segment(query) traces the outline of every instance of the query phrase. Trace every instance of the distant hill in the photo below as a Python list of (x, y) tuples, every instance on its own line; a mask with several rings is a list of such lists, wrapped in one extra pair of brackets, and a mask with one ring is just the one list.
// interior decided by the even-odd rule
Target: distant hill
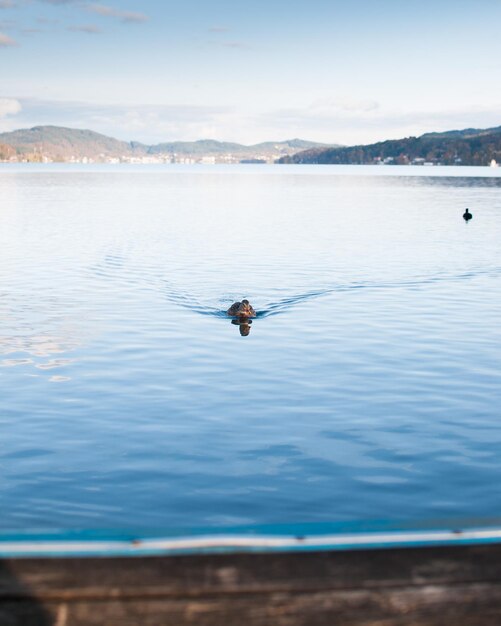
[(477, 129), (471, 128), (460, 130), (455, 130), (440, 132), (433, 132), (422, 135), (423, 138), (472, 138), (499, 132), (501, 132), (501, 126), (499, 127), (484, 129)]
[(487, 129), (468, 129), (426, 133), (420, 136), (349, 147), (323, 144), (297, 139), (275, 142), (264, 142), (249, 146), (231, 142), (223, 142), (207, 139), (190, 142), (166, 142), (150, 145), (132, 141), (121, 141), (90, 130), (74, 129), (55, 126), (37, 126), (30, 129), (23, 129), (0, 134), (0, 160), (55, 161), (138, 162), (219, 162), (226, 163), (251, 162), (359, 164), (392, 163), (398, 164), (415, 163), (428, 163), (450, 165), (488, 165), (493, 159), (501, 163), (501, 126)]
[(132, 153), (131, 144), (111, 138), (89, 130), (83, 130), (52, 126), (39, 126), (29, 129), (23, 129), (0, 134), (0, 142), (11, 146), (19, 154), (41, 153), (55, 160), (65, 160), (72, 155), (78, 158), (86, 157), (90, 158), (97, 155), (112, 156), (122, 156)]
[(266, 154), (279, 152), (290, 153), (316, 147), (327, 147), (327, 144), (323, 144), (314, 142), (295, 139), (278, 142), (266, 142), (248, 146), (236, 143), (218, 141), (205, 139), (192, 142), (179, 142), (162, 143), (148, 147), (147, 148), (148, 153), (152, 154), (165, 153), (190, 154), (194, 155), (199, 154), (211, 155), (224, 154), (237, 154), (248, 155), (260, 152)]
[(125, 142), (92, 131), (52, 126), (37, 126), (30, 129), (23, 129), (0, 134), (0, 160), (14, 159), (36, 161), (44, 160), (57, 161), (72, 161), (86, 159), (96, 161), (106, 161), (111, 159), (128, 160), (145, 160), (165, 157), (166, 160), (174, 160), (178, 157), (195, 160), (206, 158), (235, 161), (249, 159), (274, 160), (308, 148), (319, 147), (326, 147), (326, 145), (297, 139), (279, 142), (266, 142), (252, 146), (212, 140), (202, 140), (191, 142), (173, 142), (148, 145), (137, 142)]
[(428, 163), (448, 165), (489, 165), (492, 159), (501, 162), (501, 126), (496, 128), (455, 130), (438, 133), (428, 133), (418, 137), (412, 137), (396, 140), (390, 140), (367, 145), (359, 145), (351, 147), (331, 148), (320, 148), (316, 147), (280, 158), (279, 163), (348, 164), (373, 164), (382, 162), (399, 164), (416, 163)]

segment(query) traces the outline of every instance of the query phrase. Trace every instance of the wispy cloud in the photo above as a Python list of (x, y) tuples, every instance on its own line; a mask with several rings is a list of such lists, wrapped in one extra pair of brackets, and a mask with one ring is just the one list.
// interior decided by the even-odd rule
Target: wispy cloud
[(218, 41), (212, 40), (207, 42), (207, 46), (208, 45), (219, 48), (225, 48), (245, 50), (250, 50), (253, 48), (245, 42), (241, 41)]
[(0, 47), (6, 47), (15, 46), (19, 44), (15, 41), (15, 40), (8, 36), (2, 33), (0, 33)]
[(0, 9), (6, 9), (15, 8), (17, 5), (17, 3), (12, 0), (0, 0)]
[(221, 46), (229, 48), (240, 49), (250, 49), (250, 46), (244, 42), (236, 41), (230, 41), (228, 42), (221, 42)]
[(375, 111), (380, 107), (379, 103), (372, 99), (361, 99), (348, 96), (342, 96), (329, 97), (318, 100), (311, 104), (310, 108), (315, 114), (326, 115), (331, 115), (334, 113), (362, 114)]
[(18, 100), (10, 98), (0, 98), (0, 118), (5, 117), (8, 115), (15, 115), (20, 112), (22, 108), (20, 103)]
[(85, 7), (87, 11), (103, 16), (108, 17), (116, 18), (125, 23), (141, 23), (146, 21), (150, 18), (143, 13), (120, 10), (107, 5), (97, 4), (90, 4)]
[(103, 31), (99, 27), (95, 25), (90, 24), (88, 25), (74, 25), (67, 27), (67, 30), (73, 32), (80, 32), (88, 34), (99, 34)]
[[(229, 40), (224, 37), (209, 41), (208, 43), (213, 46), (237, 49), (249, 49), (252, 47), (244, 41), (234, 40)], [(208, 29), (208, 32), (215, 35), (217, 38), (217, 35), (225, 35), (231, 31), (228, 27), (220, 25), (214, 25)]]

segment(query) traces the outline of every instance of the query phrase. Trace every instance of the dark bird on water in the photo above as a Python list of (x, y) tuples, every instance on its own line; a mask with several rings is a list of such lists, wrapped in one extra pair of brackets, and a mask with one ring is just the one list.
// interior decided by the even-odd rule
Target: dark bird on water
[(470, 213), (468, 208), (466, 208), (465, 213), (463, 215), (464, 220), (467, 221), (469, 220), (473, 217), (471, 213)]
[(240, 302), (235, 302), (227, 311), (227, 315), (234, 317), (245, 318), (249, 318), (256, 317), (256, 312), (250, 304), (248, 300), (245, 299)]

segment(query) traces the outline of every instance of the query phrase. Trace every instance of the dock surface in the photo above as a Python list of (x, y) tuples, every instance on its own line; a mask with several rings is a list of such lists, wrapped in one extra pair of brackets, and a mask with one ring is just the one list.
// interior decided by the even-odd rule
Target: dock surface
[(0, 626), (213, 626), (377, 626), (499, 626), (501, 622), (501, 544), (486, 545), (282, 553), (256, 553), (131, 557), (44, 558), (0, 559)]

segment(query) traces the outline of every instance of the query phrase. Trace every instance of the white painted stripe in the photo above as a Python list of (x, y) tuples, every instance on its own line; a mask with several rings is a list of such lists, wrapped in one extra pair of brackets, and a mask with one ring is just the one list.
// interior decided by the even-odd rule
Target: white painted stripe
[(321, 547), (325, 549), (341, 547), (385, 546), (389, 547), (417, 544), (480, 542), (501, 540), (501, 529), (480, 530), (376, 533), (345, 535), (315, 535), (302, 538), (282, 536), (215, 536), (191, 537), (172, 539), (139, 539), (132, 541), (109, 540), (89, 541), (0, 541), (0, 555), (7, 556), (41, 555), (54, 554), (64, 555), (79, 554), (101, 554), (114, 553), (131, 554), (222, 549), (282, 549), (304, 547)]

